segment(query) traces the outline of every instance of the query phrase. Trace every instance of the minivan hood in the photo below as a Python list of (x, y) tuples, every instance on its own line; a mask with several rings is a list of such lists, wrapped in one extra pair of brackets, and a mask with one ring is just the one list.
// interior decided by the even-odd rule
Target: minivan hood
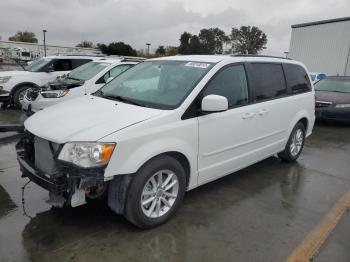
[(71, 141), (96, 141), (108, 135), (117, 131), (146, 120), (161, 114), (162, 110), (147, 108), (124, 103), (118, 101), (110, 100), (90, 95), (67, 101), (50, 107), (38, 112), (29, 118), (24, 123), (25, 129), (37, 136), (56, 143), (63, 143)]

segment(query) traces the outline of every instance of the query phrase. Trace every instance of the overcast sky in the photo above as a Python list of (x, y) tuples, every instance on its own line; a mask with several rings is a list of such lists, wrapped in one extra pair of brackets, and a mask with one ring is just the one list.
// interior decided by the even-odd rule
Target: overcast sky
[(34, 32), (41, 43), (42, 41), (42, 29), (47, 29), (47, 44), (74, 46), (82, 40), (87, 40), (97, 43), (108, 43), (114, 41), (122, 41), (130, 44), (136, 49), (144, 49), (146, 41), (152, 44), (151, 49), (155, 48), (159, 45), (179, 45), (180, 34), (185, 31), (195, 34), (202, 28), (219, 27), (229, 34), (232, 27), (238, 27), (242, 25), (256, 25), (268, 35), (268, 41), (266, 54), (281, 55), (288, 50), (292, 23), (293, 24), (349, 16), (350, 0), (320, 0), (316, 1), (308, 0), (98, 0), (0, 0), (0, 36), (5, 40), (19, 30), (26, 30)]

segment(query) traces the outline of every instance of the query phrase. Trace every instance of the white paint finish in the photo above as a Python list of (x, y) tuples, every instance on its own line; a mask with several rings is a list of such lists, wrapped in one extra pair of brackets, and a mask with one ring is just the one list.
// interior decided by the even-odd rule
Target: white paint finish
[(126, 127), (145, 120), (160, 114), (161, 110), (143, 108), (97, 97), (88, 95), (83, 97), (61, 103), (47, 108), (35, 114), (27, 119), (24, 124), (26, 129), (38, 136), (57, 143), (61, 143), (79, 141), (96, 141), (101, 138)]
[(292, 28), (292, 33), (288, 57), (303, 62), (311, 72), (322, 72), (328, 75), (350, 75), (350, 63), (348, 66), (347, 72), (345, 73), (347, 58), (350, 53), (350, 19), (349, 21), (345, 21), (323, 24), (308, 26), (304, 27)]
[(222, 96), (216, 95), (208, 95), (202, 99), (201, 107), (202, 111), (207, 112), (215, 112), (224, 111), (228, 109), (228, 102), (227, 98)]
[[(34, 134), (55, 142), (62, 143), (70, 141), (90, 141), (115, 142), (116, 146), (105, 172), (105, 181), (116, 175), (134, 173), (146, 162), (157, 155), (168, 152), (179, 152), (188, 159), (190, 166), (190, 174), (189, 189), (231, 173), (279, 152), (284, 148), (291, 131), (296, 122), (305, 117), (309, 121), (308, 134), (312, 131), (314, 119), (314, 92), (291, 96), (232, 109), (227, 111), (204, 115), (183, 120), (181, 118), (188, 107), (212, 76), (225, 65), (236, 62), (253, 61), (279, 62), (301, 64), (294, 61), (270, 58), (256, 58), (220, 56), (219, 61), (205, 77), (201, 80), (179, 108), (172, 110), (160, 110), (145, 108), (96, 97), (88, 96), (65, 102), (45, 109), (31, 117), (25, 122), (25, 127)], [(185, 58), (191, 61), (209, 62), (216, 59), (207, 60), (205, 56), (201, 57), (195, 56)]]

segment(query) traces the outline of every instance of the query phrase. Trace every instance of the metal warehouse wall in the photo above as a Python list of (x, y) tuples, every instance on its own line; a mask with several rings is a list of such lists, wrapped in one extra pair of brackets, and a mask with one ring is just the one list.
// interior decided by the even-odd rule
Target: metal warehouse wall
[(323, 72), (329, 75), (345, 75), (350, 76), (350, 60), (349, 56), (350, 52), (350, 20), (346, 21), (336, 22), (292, 28), (292, 33), (288, 57), (303, 62), (308, 68), (310, 72)]

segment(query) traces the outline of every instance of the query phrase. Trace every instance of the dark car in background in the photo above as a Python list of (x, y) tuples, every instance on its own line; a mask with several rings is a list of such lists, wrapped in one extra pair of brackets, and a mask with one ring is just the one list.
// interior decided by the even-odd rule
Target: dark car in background
[(316, 118), (320, 120), (333, 121), (345, 123), (350, 124), (350, 77), (333, 76), (335, 77), (328, 77), (320, 81), (315, 84), (316, 104)]

